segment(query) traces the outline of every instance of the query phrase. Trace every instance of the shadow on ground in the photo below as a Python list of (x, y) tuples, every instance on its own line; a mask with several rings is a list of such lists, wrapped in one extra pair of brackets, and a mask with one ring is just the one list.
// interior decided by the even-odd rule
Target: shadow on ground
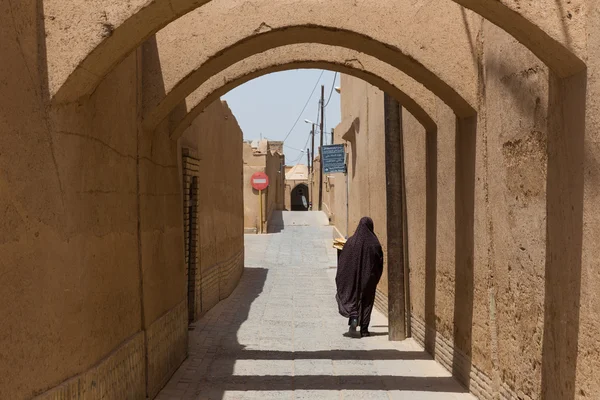
[[(339, 391), (352, 391), (358, 395), (359, 391), (375, 391), (387, 397), (386, 391), (464, 393), (465, 389), (451, 377), (399, 376), (391, 374), (378, 374), (373, 361), (392, 362), (396, 360), (413, 360), (417, 362), (432, 362), (431, 356), (424, 351), (402, 351), (390, 348), (378, 349), (329, 349), (315, 336), (315, 350), (310, 342), (290, 344), (292, 339), (285, 336), (285, 330), (278, 330), (274, 325), (286, 323), (274, 321), (271, 326), (259, 323), (264, 321), (259, 313), (267, 313), (261, 308), (252, 307), (254, 302), (266, 302), (261, 295), (268, 275), (277, 271), (260, 268), (246, 268), (241, 283), (231, 297), (213, 309), (202, 319), (194, 324), (190, 337), (189, 357), (161, 393), (157, 399), (210, 399), (287, 398), (302, 392), (309, 398), (328, 396), (339, 398)], [(333, 362), (337, 362), (340, 369), (334, 372)], [(310, 329), (310, 321), (307, 326), (294, 329)], [(265, 339), (257, 339), (266, 335), (273, 337)], [(386, 332), (372, 332), (381, 336)], [(340, 320), (340, 330), (345, 323)], [(361, 339), (353, 342), (362, 344)]]

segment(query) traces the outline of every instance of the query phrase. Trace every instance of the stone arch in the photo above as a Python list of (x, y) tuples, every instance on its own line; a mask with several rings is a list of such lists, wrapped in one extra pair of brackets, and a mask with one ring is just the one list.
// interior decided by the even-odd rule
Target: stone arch
[[(394, 17), (394, 8), (386, 4), (386, 8), (374, 10), (363, 5), (354, 7), (347, 5), (333, 13), (326, 4), (318, 3), (311, 9), (293, 10), (296, 14), (290, 15), (290, 8), (282, 7), (268, 13), (273, 6), (263, 0), (250, 0), (224, 10), (216, 7), (217, 3), (210, 4), (173, 22), (156, 36), (156, 46), (160, 63), (160, 87), (147, 87), (144, 96), (144, 105), (146, 126), (158, 124), (156, 117), (182, 100), (207, 79), (231, 65), (257, 53), (281, 46), (299, 43), (314, 43), (345, 47), (368, 54), (400, 69), (430, 89), (452, 107), (459, 116), (471, 116), (475, 114), (478, 81), (477, 56), (471, 46), (476, 34), (476, 29), (465, 30), (461, 23), (454, 22), (461, 16), (462, 8), (452, 3), (447, 12), (457, 19), (435, 13), (438, 19), (428, 14), (420, 18)], [(371, 30), (368, 21), (377, 21), (383, 26), (403, 26), (401, 33), (381, 29)], [(209, 33), (221, 31), (225, 27), (230, 28), (224, 37)], [(343, 14), (351, 14), (362, 18), (344, 18)], [(447, 32), (459, 29), (459, 33), (449, 36)], [(417, 39), (420, 34), (428, 38), (423, 41)], [(451, 60), (451, 67), (440, 60)], [(432, 23), (424, 25), (423, 18)]]
[[(251, 37), (239, 41), (226, 48), (217, 48), (196, 63), (186, 65), (178, 62), (171, 65), (166, 61), (162, 68), (166, 75), (164, 91), (149, 88), (144, 101), (144, 124), (147, 129), (157, 125), (172, 109), (202, 84), (216, 74), (236, 63), (259, 52), (267, 51), (273, 48), (303, 42), (316, 43), (347, 48), (364, 53), (383, 61), (404, 72), (429, 89), (450, 106), (459, 117), (469, 117), (475, 115), (477, 74), (473, 73), (468, 79), (463, 73), (470, 68), (466, 65), (461, 65), (460, 72), (446, 74), (438, 67), (439, 73), (454, 84), (450, 84), (414, 58), (387, 44), (373, 40), (367, 36), (353, 32), (318, 26), (293, 26), (256, 34)], [(166, 54), (159, 55), (161, 60), (174, 59), (168, 56), (173, 49), (167, 46)], [(194, 53), (191, 49), (183, 53)], [(466, 84), (461, 87), (461, 81)], [(340, 62), (346, 62), (340, 58)]]
[[(355, 76), (369, 82), (396, 98), (406, 110), (415, 116), (427, 131), (436, 131), (437, 127), (432, 116), (435, 111), (435, 96), (421, 85), (389, 65), (359, 52), (332, 46), (308, 44), (300, 44), (280, 47), (250, 57), (232, 66), (211, 78), (194, 91), (185, 101), (187, 113), (183, 115), (171, 115), (168, 121), (172, 139), (179, 138), (197, 116), (210, 104), (232, 89), (248, 81), (269, 73), (300, 68), (310, 68), (329, 69)], [(371, 70), (376, 70), (378, 74), (372, 74)], [(147, 129), (154, 129), (150, 125)]]
[[(223, 0), (133, 0), (117, 5), (107, 1), (69, 3), (67, 8), (62, 0), (47, 0), (44, 5), (49, 67), (49, 93), (58, 101), (74, 101), (92, 92), (103, 77), (146, 39), (177, 19), (194, 10), (202, 10), (215, 4), (223, 8), (232, 8)], [(435, 10), (449, 18), (455, 18), (445, 12), (450, 4), (460, 5), (477, 13), (505, 30), (528, 48), (561, 77), (570, 76), (585, 68), (585, 35), (584, 0), (542, 0), (534, 2), (516, 2), (509, 0), (436, 0), (428, 3), (428, 10)], [(382, 10), (391, 7), (411, 17), (422, 11), (422, 6), (411, 4), (410, 0), (396, 0), (392, 2), (380, 0), (370, 2), (369, 8), (380, 11), (381, 16), (387, 16)], [(362, 5), (343, 0), (325, 2), (332, 15), (338, 15), (344, 18), (361, 12)], [(313, 1), (286, 0), (278, 3), (277, 9), (287, 9), (287, 14), (292, 16), (296, 9), (312, 9), (319, 6)], [(379, 24), (377, 20), (362, 19), (371, 31), (378, 31), (382, 25), (388, 29), (395, 25)], [(274, 10), (271, 2), (264, 0)]]

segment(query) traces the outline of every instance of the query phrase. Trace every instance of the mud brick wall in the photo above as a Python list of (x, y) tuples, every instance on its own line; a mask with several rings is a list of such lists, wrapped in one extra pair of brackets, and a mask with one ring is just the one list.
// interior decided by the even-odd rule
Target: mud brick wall
[(149, 398), (153, 398), (160, 390), (180, 365), (187, 355), (188, 330), (187, 315), (187, 303), (184, 301), (152, 324), (147, 331), (148, 365), (148, 380), (149, 384), (148, 391)]
[(133, 400), (146, 398), (144, 333), (140, 332), (119, 347), (109, 356), (87, 371), (72, 378), (55, 388), (35, 398), (37, 400), (89, 399), (93, 400), (127, 398)]

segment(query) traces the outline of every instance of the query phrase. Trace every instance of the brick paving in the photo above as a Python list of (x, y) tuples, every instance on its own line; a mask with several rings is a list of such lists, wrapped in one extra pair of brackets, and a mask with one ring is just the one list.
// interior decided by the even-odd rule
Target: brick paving
[(375, 310), (370, 328), (375, 336), (359, 339), (343, 337), (348, 322), (337, 313), (334, 282), (336, 253), (331, 247), (332, 228), (320, 226), (286, 226), (280, 234), (246, 236), (246, 269), (238, 287), (229, 298), (220, 303), (190, 328), (189, 356), (158, 396), (158, 400), (189, 399), (412, 399), (418, 400), (475, 399), (461, 386), (412, 339), (401, 342), (389, 342), (387, 336), (387, 319)]

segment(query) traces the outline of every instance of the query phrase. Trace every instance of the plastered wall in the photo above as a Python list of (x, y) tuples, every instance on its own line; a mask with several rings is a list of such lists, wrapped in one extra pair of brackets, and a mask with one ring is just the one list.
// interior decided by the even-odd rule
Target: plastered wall
[[(112, 352), (137, 340), (142, 329), (138, 227), (138, 134), (137, 95), (140, 82), (138, 72), (138, 54), (131, 55), (114, 70), (87, 101), (59, 108), (49, 107), (43, 59), (38, 53), (37, 6), (27, 1), (11, 12), (6, 1), (0, 5), (0, 50), (2, 57), (0, 64), (0, 214), (0, 273), (2, 277), (0, 315), (0, 345), (3, 349), (0, 364), (0, 398), (31, 398), (89, 369)], [(135, 398), (145, 394), (144, 356), (135, 358), (137, 371), (129, 380)], [(137, 352), (132, 345), (130, 354)]]
[[(152, 38), (118, 65), (89, 97), (75, 103), (58, 106), (50, 104), (45, 61), (41, 2), (1, 2), (0, 7), (0, 222), (0, 274), (2, 278), (0, 314), (0, 399), (56, 398), (120, 398), (137, 399), (152, 398), (184, 359), (187, 352), (187, 322), (180, 159), (177, 143), (170, 139), (165, 124), (152, 133), (141, 128), (142, 103), (147, 90), (161, 90), (160, 62)], [(216, 191), (231, 203), (221, 202), (216, 195), (210, 209), (217, 217), (231, 221), (215, 229), (217, 236), (212, 248), (215, 260), (206, 260), (207, 265), (222, 262), (243, 249), (241, 214), (241, 161), (237, 162), (225, 178), (239, 182), (237, 187), (213, 183)], [(222, 269), (223, 293), (233, 289), (227, 274), (243, 265), (238, 256), (235, 268)], [(231, 215), (236, 203), (240, 211)]]
[[(596, 290), (598, 258), (592, 243), (597, 236), (598, 217), (592, 210), (598, 199), (597, 122), (595, 107), (596, 74), (591, 72), (587, 85), (587, 121), (584, 138), (573, 136), (568, 141), (581, 141), (582, 156), (564, 162), (557, 147), (566, 146), (556, 132), (557, 120), (575, 118), (580, 106), (570, 110), (552, 108), (557, 96), (572, 96), (581, 100), (581, 83), (574, 80), (561, 89), (543, 63), (503, 31), (490, 23), (481, 23), (474, 45), (474, 58), (479, 70), (477, 135), (459, 134), (457, 118), (448, 106), (437, 99), (432, 117), (437, 125), (437, 131), (427, 131), (410, 113), (402, 112), (407, 207), (412, 335), (479, 398), (528, 399), (545, 398), (568, 399), (594, 398), (600, 391), (600, 383), (591, 371), (598, 367), (599, 344), (592, 338), (597, 329), (598, 314)], [(363, 82), (344, 76), (342, 80), (342, 122), (336, 131), (336, 141), (345, 140), (350, 150), (350, 234), (361, 215), (372, 215), (376, 228), (385, 224), (385, 186), (374, 184), (378, 176), (384, 177), (383, 146), (373, 136), (383, 137), (383, 96)], [(565, 248), (552, 246), (554, 238), (573, 226), (558, 224), (564, 206), (556, 206), (558, 197), (577, 194), (577, 183), (573, 182), (569, 189), (559, 189), (556, 176), (574, 164), (580, 163), (583, 173), (580, 243), (576, 227)], [(336, 193), (336, 214), (345, 211), (342, 191)], [(335, 224), (344, 232), (344, 223), (338, 219)], [(379, 238), (385, 242), (385, 235), (378, 231)]]
[(187, 130), (179, 141), (181, 148), (190, 150), (190, 155), (197, 167), (198, 205), (196, 221), (197, 225), (197, 234), (193, 238), (197, 243), (196, 265), (193, 265), (195, 278), (195, 306), (194, 319), (198, 319), (221, 300), (229, 296), (241, 277), (244, 265), (243, 213), (242, 149), (239, 144), (242, 140), (242, 132), (234, 116), (226, 102), (216, 101), (204, 110)]
[(270, 142), (263, 140), (262, 145), (261, 152), (258, 153), (252, 148), (250, 143), (245, 142), (240, 145), (243, 152), (243, 183), (244, 205), (244, 228), (247, 233), (255, 233), (260, 232), (260, 204), (259, 192), (251, 187), (251, 178), (254, 173), (259, 172), (265, 173), (269, 179), (269, 187), (261, 193), (263, 197), (262, 202), (263, 233), (267, 233), (272, 222), (277, 223), (272, 220), (274, 212), (285, 208), (285, 170), (284, 172), (285, 159), (283, 155), (276, 151), (272, 151)]
[[(386, 201), (384, 142), (384, 117), (383, 108), (384, 92), (359, 79), (346, 75), (341, 75), (341, 100), (342, 122), (334, 131), (335, 143), (345, 143), (348, 155), (348, 178), (343, 173), (334, 174), (335, 184), (335, 194), (333, 198), (333, 213), (336, 217), (335, 222), (337, 228), (343, 234), (352, 235), (361, 217), (368, 216), (373, 219), (376, 233), (386, 254), (387, 244)], [(381, 293), (387, 294), (387, 263), (384, 259), (384, 271), (378, 288)], [(349, 180), (348, 196), (348, 230), (346, 226), (346, 179)]]

